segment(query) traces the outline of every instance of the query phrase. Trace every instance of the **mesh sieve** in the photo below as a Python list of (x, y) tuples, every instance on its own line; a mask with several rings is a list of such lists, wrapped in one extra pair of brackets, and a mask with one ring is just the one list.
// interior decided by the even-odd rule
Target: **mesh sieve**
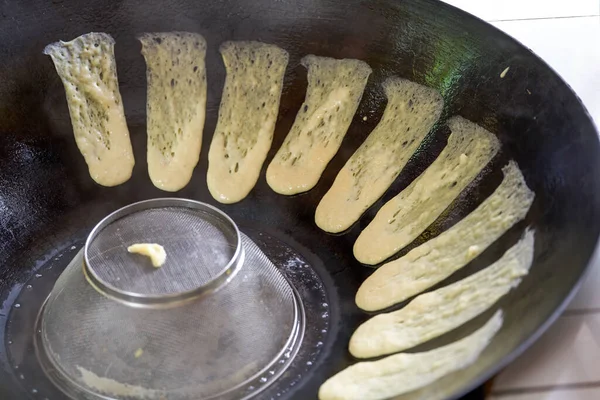
[[(156, 306), (192, 298), (219, 287), (239, 268), (243, 259), (243, 253), (237, 228), (232, 220), (218, 209), (203, 203), (181, 199), (156, 199), (136, 203), (118, 210), (101, 221), (89, 236), (84, 251), (86, 276), (98, 290), (119, 300), (140, 306)], [(167, 254), (166, 262), (161, 268), (153, 268), (145, 256), (128, 253), (127, 247), (137, 243), (157, 243), (163, 246)]]
[[(227, 238), (204, 242), (222, 244), (222, 251), (235, 254), (236, 250), (224, 245), (230, 238), (239, 237), (241, 253), (245, 254), (242, 268), (217, 291), (206, 292), (194, 301), (182, 302), (171, 308), (140, 308), (93, 288), (82, 271), (86, 252), (79, 253), (61, 275), (38, 317), (36, 343), (38, 357), (47, 374), (62, 390), (73, 398), (166, 399), (180, 400), (221, 398), (226, 399), (242, 399), (259, 392), (283, 373), (293, 358), (293, 354), (282, 354), (296, 348), (302, 340), (303, 310), (296, 293), (278, 269), (250, 239), (217, 215), (216, 221), (203, 216), (199, 220), (195, 210), (190, 214), (187, 205), (183, 211), (169, 203), (167, 208), (144, 206), (103, 221), (91, 234), (86, 247), (89, 263), (98, 277), (120, 290), (162, 296), (181, 289), (189, 291), (197, 288), (196, 284), (208, 285), (229, 262), (211, 263), (211, 257), (202, 258), (205, 264), (190, 262), (192, 257), (175, 255), (167, 246), (167, 261), (180, 260), (193, 269), (206, 264), (212, 273), (194, 272), (195, 284), (156, 282), (171, 276), (186, 276), (182, 269), (177, 275), (158, 275), (149, 279), (144, 271), (154, 271), (154, 267), (128, 262), (128, 258), (115, 254), (117, 246), (123, 253), (130, 240), (166, 238), (172, 249), (202, 249), (206, 244), (197, 245), (192, 239), (177, 248), (180, 231), (198, 235), (217, 231)], [(116, 279), (115, 271), (125, 274), (140, 274), (144, 284), (138, 284), (129, 276)], [(104, 266), (110, 260), (121, 262), (119, 266)], [(175, 224), (189, 224), (179, 231)], [(268, 372), (269, 380), (259, 378)], [(166, 263), (158, 271), (168, 268), (170, 264)], [(131, 221), (136, 228), (127, 226), (127, 221)], [(203, 221), (210, 221), (207, 228)], [(150, 216), (154, 221), (145, 221)]]

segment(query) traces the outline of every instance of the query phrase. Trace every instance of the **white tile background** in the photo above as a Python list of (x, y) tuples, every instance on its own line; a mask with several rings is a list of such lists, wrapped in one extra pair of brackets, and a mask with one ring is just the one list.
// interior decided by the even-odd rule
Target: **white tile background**
[[(578, 294), (565, 313), (536, 344), (498, 376), (494, 383), (492, 400), (600, 400), (600, 257), (596, 257), (592, 270)], [(600, 0), (444, 0), (449, 3), (492, 23), (512, 36), (531, 49), (553, 67), (571, 86), (583, 101), (596, 123), (600, 126)]]
[(479, 17), (487, 21), (518, 20), (529, 19), (573, 17), (598, 15), (600, 7), (598, 0), (571, 0), (567, 1), (563, 0), (445, 0), (445, 2), (453, 5)]

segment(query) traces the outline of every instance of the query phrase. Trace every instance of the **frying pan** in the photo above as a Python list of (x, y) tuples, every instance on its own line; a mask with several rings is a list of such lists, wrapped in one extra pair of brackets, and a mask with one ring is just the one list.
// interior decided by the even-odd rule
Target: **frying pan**
[[(535, 263), (520, 286), (496, 304), (505, 310), (505, 325), (474, 365), (438, 381), (417, 393), (423, 398), (457, 398), (484, 381), (524, 350), (557, 316), (580, 283), (595, 248), (600, 230), (600, 149), (596, 129), (579, 99), (558, 75), (525, 47), (482, 21), (445, 4), (429, 0), (296, 0), (212, 1), (174, 0), (148, 2), (141, 0), (5, 0), (0, 7), (0, 297), (0, 399), (64, 398), (39, 371), (22, 372), (19, 367), (35, 360), (30, 339), (37, 308), (94, 223), (117, 208), (144, 199), (169, 196), (197, 199), (217, 206), (231, 216), (249, 235), (265, 232), (292, 247), (312, 264), (327, 286), (332, 324), (320, 357), (303, 379), (282, 398), (313, 399), (321, 382), (353, 361), (346, 350), (350, 334), (368, 315), (358, 310), (353, 301), (355, 291), (371, 270), (353, 260), (352, 243), (382, 205), (423, 171), (441, 151), (449, 133), (443, 122), (457, 113), (495, 133), (503, 143), (502, 152), (487, 169), (410, 248), (445, 230), (477, 206), (499, 184), (501, 167), (511, 158), (517, 161), (537, 197), (525, 221), (511, 230), (473, 262), (441, 284), (453, 281), (494, 262), (529, 225), (536, 229)], [(257, 40), (279, 45), (290, 53), (274, 142), (265, 167), (287, 134), (305, 94), (306, 72), (298, 63), (305, 54), (364, 59), (374, 70), (357, 113), (340, 150), (313, 191), (293, 197), (277, 196), (266, 184), (263, 173), (252, 193), (238, 204), (220, 205), (211, 198), (206, 187), (207, 152), (215, 125), (225, 71), (217, 48), (224, 40)], [(189, 185), (178, 193), (165, 193), (153, 187), (147, 175), (145, 148), (145, 67), (135, 35), (143, 31), (197, 31), (207, 38), (208, 104), (201, 160)], [(386, 103), (380, 83), (394, 74), (440, 90), (446, 105), (440, 122), (386, 194), (348, 231), (340, 235), (327, 235), (314, 225), (314, 209), (342, 166), (376, 124)], [(61, 39), (67, 40), (91, 31), (106, 31), (115, 37), (118, 74), (136, 159), (133, 179), (115, 188), (100, 187), (92, 181), (74, 142), (63, 88), (50, 59), (41, 54), (45, 44)], [(416, 349), (421, 350), (445, 344), (479, 327), (489, 312), (463, 327)], [(499, 74), (509, 66), (509, 71), (503, 79)]]

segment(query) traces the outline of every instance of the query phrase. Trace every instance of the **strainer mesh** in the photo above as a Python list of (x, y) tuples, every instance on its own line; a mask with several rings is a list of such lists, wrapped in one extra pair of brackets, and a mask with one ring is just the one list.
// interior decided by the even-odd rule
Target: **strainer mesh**
[[(231, 282), (217, 292), (186, 305), (166, 310), (133, 308), (102, 296), (87, 283), (82, 273), (83, 255), (79, 254), (66, 269), (48, 299), (41, 321), (42, 343), (47, 356), (60, 371), (85, 389), (113, 397), (139, 399), (206, 399), (218, 396), (272, 369), (291, 339), (298, 317), (298, 309), (292, 288), (280, 272), (251, 240), (242, 233), (242, 243), (245, 253), (244, 265)], [(176, 240), (187, 239), (181, 232), (168, 228), (178, 212), (150, 210), (147, 216), (155, 223), (143, 224), (135, 220), (130, 221), (136, 228), (129, 228), (119, 223), (108, 238), (95, 246), (94, 257), (108, 257), (114, 244), (121, 246), (128, 243), (132, 232), (153, 240), (159, 227), (168, 227), (160, 232), (162, 239), (175, 246)], [(178, 225), (192, 222), (185, 234), (203, 234), (202, 224), (195, 221), (194, 216), (187, 215), (178, 219)], [(206, 245), (187, 241), (179, 249), (202, 249)], [(170, 251), (171, 260), (179, 258)], [(204, 262), (209, 263), (210, 257), (204, 257)], [(197, 279), (208, 278), (199, 274)], [(148, 230), (139, 230), (142, 225)], [(172, 288), (165, 282), (165, 288)]]
[[(87, 249), (89, 267), (102, 282), (122, 291), (143, 295), (156, 296), (176, 294), (189, 291), (203, 286), (222, 272), (232, 258), (238, 245), (235, 229), (217, 216), (205, 211), (183, 207), (162, 207), (140, 210), (124, 216), (108, 224), (90, 242)], [(153, 268), (149, 259), (141, 255), (127, 253), (127, 247), (137, 243), (157, 243), (163, 246), (167, 254), (167, 260), (162, 268)]]

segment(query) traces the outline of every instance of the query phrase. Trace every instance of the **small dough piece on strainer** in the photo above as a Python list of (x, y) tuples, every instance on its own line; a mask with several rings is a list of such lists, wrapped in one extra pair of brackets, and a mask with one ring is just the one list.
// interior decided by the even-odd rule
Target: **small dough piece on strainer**
[(436, 90), (396, 77), (392, 77), (385, 81), (383, 85), (388, 102), (381, 120), (365, 141), (350, 158), (338, 174), (332, 186), (321, 200), (316, 210), (315, 222), (322, 230), (333, 233), (341, 232), (349, 228), (376, 201), (380, 198), (398, 176), (419, 145), (440, 117), (443, 106), (443, 99)]
[(366, 311), (380, 310), (405, 300), (437, 284), (464, 266), (480, 254), (490, 245), (518, 222), (524, 219), (533, 202), (535, 195), (527, 186), (521, 171), (514, 161), (510, 161), (503, 169), (504, 177), (501, 183), (492, 194), (473, 211), (446, 231), (412, 250), (403, 257), (385, 264), (379, 268), (363, 282), (356, 295), (356, 305)]
[(48, 45), (43, 52), (51, 57), (64, 86), (75, 139), (76, 143), (86, 162), (92, 179), (99, 184), (105, 186), (116, 186), (126, 181), (131, 177), (134, 161), (128, 128), (126, 123), (121, 95), (119, 89), (114, 52), (114, 39), (106, 33), (88, 33), (68, 42), (61, 41)]
[(205, 65), (206, 41), (200, 34), (183, 32), (170, 32), (168, 33), (144, 33), (138, 37), (142, 45), (142, 53), (146, 61), (147, 89), (147, 155), (149, 176), (157, 188), (171, 192), (180, 190), (188, 184), (192, 176), (193, 171), (199, 160), (205, 118), (207, 89)]
[(403, 308), (397, 311), (376, 315), (357, 328), (351, 339), (349, 348), (352, 355), (358, 358), (367, 358), (390, 354), (405, 350), (444, 334), (465, 323), (488, 309), (503, 296), (520, 283), (523, 276), (527, 275), (532, 264), (534, 249), (534, 231), (527, 230), (523, 237), (497, 261), (488, 267), (466, 278), (434, 291), (419, 295)]
[(226, 69), (226, 78), (221, 100), (217, 124), (208, 155), (209, 161), (207, 175), (207, 182), (210, 193), (219, 202), (228, 204), (237, 202), (245, 198), (255, 185), (271, 145), (278, 112), (283, 83), (283, 79), (289, 56), (286, 51), (276, 46), (257, 42), (224, 42), (220, 49)]
[(501, 327), (503, 321), (502, 312), (498, 311), (483, 327), (462, 339), (445, 346), (430, 351), (418, 353), (402, 353), (386, 357), (380, 360), (368, 362), (360, 362), (349, 367), (330, 378), (319, 388), (319, 400), (381, 400), (391, 398), (425, 386), (452, 372), (465, 368), (473, 363), (487, 346)]
[(497, 153), (500, 148), (500, 143), (496, 136), (479, 126), (461, 117), (453, 117), (448, 124), (451, 131), (447, 145), (435, 161), (405, 189), (385, 204), (378, 212), (373, 220), (360, 234), (354, 245), (354, 254), (357, 260), (365, 264), (376, 264), (390, 257), (410, 243), (431, 225), (454, 200), (473, 180)]
[(329, 162), (337, 152), (357, 110), (369, 76), (372, 70), (365, 62), (353, 59), (338, 59), (308, 55), (300, 61), (308, 70), (307, 76), (308, 84), (305, 100), (298, 113), (291, 129), (267, 170), (266, 177), (268, 184), (275, 192), (286, 195), (292, 195), (310, 190), (315, 186)]
[(162, 266), (166, 260), (166, 252), (163, 246), (153, 243), (140, 243), (136, 244), (130, 245), (127, 249), (129, 253), (133, 253), (143, 255), (147, 257), (151, 260), (153, 266), (157, 268)]

